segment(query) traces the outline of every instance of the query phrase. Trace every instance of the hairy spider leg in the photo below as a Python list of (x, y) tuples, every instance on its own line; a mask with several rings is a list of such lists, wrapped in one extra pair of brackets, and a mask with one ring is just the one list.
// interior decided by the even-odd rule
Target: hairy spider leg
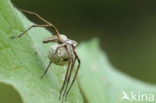
[(22, 36), (23, 35), (32, 28), (35, 27), (49, 27), (51, 25), (33, 25), (27, 29), (22, 33), (18, 35), (14, 36), (11, 36), (11, 38), (17, 38)]
[(43, 43), (56, 42), (58, 42), (57, 36), (50, 36), (52, 37), (45, 38), (43, 41)]
[(73, 85), (78, 73), (81, 63), (80, 59), (76, 51), (74, 50), (73, 49), (76, 59), (78, 60), (78, 64), (76, 72), (72, 82), (69, 88), (66, 93), (65, 100), (66, 101), (67, 96), (72, 86)]
[(73, 50), (72, 46), (68, 46), (68, 49), (71, 54), (70, 55), (72, 56), (71, 60), (72, 58), (72, 63), (71, 67), (68, 78), (67, 79), (67, 83), (64, 91), (62, 100), (63, 100), (67, 90), (69, 82), (70, 82), (71, 75), (75, 64), (76, 58), (76, 56), (74, 60), (73, 58), (73, 53), (72, 48)]
[[(23, 12), (34, 15), (38, 18), (45, 23), (49, 25), (49, 26), (46, 27), (51, 27), (54, 31), (56, 34), (58, 38), (58, 41), (61, 41), (60, 36), (60, 34), (56, 27), (52, 24), (46, 20), (44, 19), (36, 13), (34, 12), (29, 11), (21, 9), (20, 9), (16, 7), (17, 9)], [(43, 27), (45, 26), (41, 26), (39, 27)]]
[(67, 79), (70, 66), (71, 62), (70, 60), (69, 60), (67, 69), (64, 80), (63, 84), (60, 90), (60, 93), (59, 100), (61, 100), (61, 96), (62, 92), (64, 89), (64, 87), (66, 83)]
[(62, 103), (63, 103), (64, 99), (68, 86), (68, 85), (70, 82), (72, 71), (74, 67), (76, 59), (76, 57), (72, 62), (71, 69), (70, 69), (68, 77), (66, 79), (65, 86), (64, 84), (65, 89), (65, 91), (63, 87), (63, 91), (64, 90), (62, 99)]
[(69, 83), (71, 78), (72, 72), (73, 71), (76, 60), (76, 56), (75, 59), (73, 61), (70, 72), (68, 73), (70, 73), (66, 81), (67, 81), (67, 82), (63, 95), (62, 100), (64, 100), (65, 95), (66, 95)]
[(64, 44), (60, 44), (62, 45), (59, 45), (56, 49), (54, 54), (47, 67), (45, 71), (41, 77), (41, 79), (44, 77), (48, 70), (54, 59), (59, 48), (63, 47), (64, 46), (66, 45)]
[[(68, 64), (68, 68), (66, 72), (65, 78), (62, 86), (60, 90), (60, 95), (59, 99), (61, 99), (61, 95), (63, 90), (64, 90), (64, 86), (66, 85), (67, 81), (68, 73), (69, 75), (70, 64)], [(68, 53), (69, 57), (69, 61), (71, 64), (73, 56), (72, 55), (72, 51), (70, 49), (70, 51), (68, 50), (72, 47), (66, 46), (66, 49)], [(68, 44), (67, 43), (67, 45), (68, 45)]]
[[(66, 73), (66, 75), (64, 81), (64, 82), (60, 91), (60, 95), (59, 99), (61, 99), (62, 93), (62, 92), (64, 89), (64, 87), (68, 81), (67, 80), (69, 72), (69, 70), (71, 66), (72, 65), (68, 65), (68, 69)], [(73, 63), (73, 55), (71, 49), (71, 48), (67, 43), (66, 45), (66, 49), (68, 53), (70, 63)], [(62, 101), (63, 103), (63, 98)]]
[(66, 45), (66, 49), (68, 53), (69, 58), (69, 62), (70, 64), (68, 64), (68, 68), (66, 74), (64, 81), (64, 82), (60, 91), (60, 96), (61, 94), (64, 89), (64, 87), (66, 83), (67, 79), (70, 66), (70, 65), (72, 61), (73, 58), (72, 51), (71, 51), (69, 46), (67, 46), (68, 44)]

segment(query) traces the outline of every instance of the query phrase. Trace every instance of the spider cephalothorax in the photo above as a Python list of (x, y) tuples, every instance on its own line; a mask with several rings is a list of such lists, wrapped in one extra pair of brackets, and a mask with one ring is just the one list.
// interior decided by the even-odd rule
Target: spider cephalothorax
[[(80, 59), (76, 51), (75, 52), (76, 45), (77, 47), (77, 42), (73, 40), (68, 39), (67, 36), (63, 35), (61, 35), (55, 26), (44, 19), (37, 14), (33, 12), (21, 9), (18, 10), (22, 10), (20, 11), (24, 12), (35, 15), (36, 16), (40, 19), (47, 24), (41, 25), (33, 25), (27, 29), (21, 34), (16, 36), (12, 36), (11, 38), (16, 38), (20, 37), (26, 33), (29, 30), (34, 27), (51, 27), (57, 35), (53, 36), (47, 38), (43, 40), (43, 43), (57, 42), (59, 44), (51, 46), (48, 56), (50, 60), (50, 61), (41, 78), (42, 79), (47, 72), (49, 68), (52, 63), (59, 65), (63, 65), (68, 64), (64, 80), (62, 87), (60, 91), (60, 100), (61, 98), (63, 89), (64, 91), (62, 99), (62, 103), (64, 99), (65, 96), (65, 101), (68, 94), (68, 93), (72, 86), (75, 80), (79, 70), (80, 66)], [(68, 87), (71, 77), (76, 60), (78, 61), (78, 64), (75, 75), (74, 76), (70, 86)], [(65, 91), (64, 89), (65, 87)]]

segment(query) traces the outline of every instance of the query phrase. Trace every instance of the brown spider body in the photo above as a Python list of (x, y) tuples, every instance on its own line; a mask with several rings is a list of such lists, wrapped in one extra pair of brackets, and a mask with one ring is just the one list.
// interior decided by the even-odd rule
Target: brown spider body
[[(43, 43), (57, 42), (59, 44), (51, 46), (48, 56), (50, 60), (50, 61), (45, 71), (41, 77), (41, 80), (47, 72), (49, 68), (52, 63), (59, 65), (63, 65), (68, 64), (67, 69), (64, 80), (62, 87), (60, 91), (60, 98), (61, 100), (62, 92), (63, 91), (62, 103), (64, 100), (64, 98), (65, 96), (65, 100), (75, 80), (79, 70), (81, 61), (75, 49), (77, 45), (77, 42), (73, 40), (68, 39), (67, 36), (63, 35), (61, 35), (55, 26), (41, 17), (37, 14), (33, 12), (21, 9), (18, 10), (22, 10), (20, 11), (25, 12), (34, 15), (47, 24), (41, 25), (33, 25), (27, 29), (22, 33), (21, 34), (16, 36), (12, 36), (11, 38), (17, 38), (23, 36), (26, 32), (35, 27), (49, 27), (53, 29), (56, 34), (55, 36), (49, 37), (43, 40)], [(70, 86), (68, 86), (70, 81), (71, 77), (74, 67), (76, 60), (78, 61), (78, 64), (75, 75), (74, 76)], [(64, 89), (65, 87), (65, 91)]]

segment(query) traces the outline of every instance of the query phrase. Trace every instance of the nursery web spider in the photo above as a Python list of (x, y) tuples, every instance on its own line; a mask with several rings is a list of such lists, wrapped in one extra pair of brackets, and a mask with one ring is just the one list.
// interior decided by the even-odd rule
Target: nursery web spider
[[(79, 70), (81, 61), (75, 49), (77, 45), (77, 42), (73, 40), (68, 39), (65, 35), (61, 35), (55, 26), (46, 20), (44, 19), (36, 13), (34, 12), (29, 11), (17, 8), (19, 10), (26, 13), (31, 14), (35, 16), (45, 23), (44, 25), (33, 25), (31, 26), (22, 33), (19, 35), (13, 36), (10, 38), (17, 38), (23, 36), (26, 32), (35, 27), (49, 27), (53, 29), (56, 35), (54, 36), (49, 37), (43, 40), (43, 43), (57, 42), (58, 44), (55, 48), (54, 52), (50, 52), (52, 51), (50, 49), (49, 57), (50, 61), (45, 71), (41, 77), (41, 80), (44, 77), (48, 70), (51, 64), (53, 63), (57, 64), (58, 65), (63, 65), (67, 63), (69, 63), (68, 64), (63, 84), (60, 90), (60, 95), (59, 99), (63, 98), (62, 99), (62, 103), (64, 100), (64, 96), (66, 101), (67, 96), (75, 80)], [(73, 70), (76, 60), (78, 61), (78, 65), (76, 71), (76, 72), (70, 85), (69, 87), (69, 84)], [(63, 57), (62, 59), (58, 58), (60, 53), (64, 52), (65, 50), (67, 52), (61, 56)], [(55, 62), (55, 59), (62, 60), (63, 58), (63, 61)], [(67, 54), (66, 58), (64, 58), (64, 55)], [(58, 50), (63, 49), (64, 51), (60, 51)], [(53, 50), (53, 45), (52, 48)], [(58, 53), (59, 51), (59, 55)], [(64, 89), (65, 87), (65, 91)], [(63, 95), (62, 93), (63, 91)], [(62, 62), (64, 63), (61, 63)]]

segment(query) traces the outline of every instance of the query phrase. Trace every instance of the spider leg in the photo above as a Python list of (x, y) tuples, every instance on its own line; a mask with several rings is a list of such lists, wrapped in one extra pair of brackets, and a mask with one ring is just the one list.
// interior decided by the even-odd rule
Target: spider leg
[(72, 48), (71, 46), (70, 49), (67, 50), (70, 50), (71, 55), (72, 57), (71, 56), (72, 62), (72, 64), (69, 75), (67, 79), (67, 83), (65, 88), (65, 92), (64, 90), (62, 101), (63, 100), (67, 90), (69, 82), (70, 82), (71, 75), (75, 64), (76, 58), (76, 56), (74, 60), (73, 58), (73, 55)]
[[(68, 64), (68, 68), (66, 72), (66, 74), (63, 85), (62, 86), (60, 91), (60, 95), (59, 99), (61, 99), (61, 95), (63, 90), (64, 90), (64, 87), (68, 81), (67, 80), (68, 74), (70, 73), (68, 73), (70, 68), (70, 64)], [(67, 44), (66, 48), (69, 56), (69, 61), (71, 64), (73, 57), (73, 56), (70, 48)]]
[(74, 50), (73, 49), (76, 59), (77, 59), (79, 64), (78, 64), (76, 72), (72, 82), (69, 88), (66, 93), (65, 100), (66, 101), (67, 96), (72, 86), (73, 85), (78, 73), (81, 63), (80, 59), (76, 51)]
[(16, 7), (17, 9), (23, 12), (34, 15), (38, 18), (45, 23), (49, 25), (49, 27), (51, 27), (53, 29), (57, 36), (59, 41), (60, 41), (60, 34), (56, 27), (52, 24), (37, 14), (37, 13), (25, 10), (21, 9), (20, 9)]
[(22, 33), (20, 35), (12, 36), (10, 37), (12, 38), (16, 38), (20, 37), (26, 33), (28, 31), (34, 27), (50, 27), (50, 25), (33, 25), (27, 29)]
[(53, 36), (51, 37), (45, 38), (43, 41), (43, 43), (56, 42), (58, 42), (57, 36)]
[(66, 73), (63, 84), (60, 90), (60, 94), (59, 99), (61, 99), (61, 95), (63, 90), (64, 90), (64, 86), (65, 86), (68, 74), (70, 66), (71, 61), (69, 60), (67, 69)]
[(72, 72), (75, 64), (76, 58), (72, 61), (72, 63), (71, 67), (68, 78), (66, 79), (66, 83), (67, 83), (63, 94), (62, 101), (63, 101), (68, 87), (71, 77)]
[(64, 46), (66, 45), (64, 44), (59, 45), (56, 49), (55, 52), (48, 65), (45, 71), (41, 77), (41, 79), (44, 77), (48, 70), (54, 59), (59, 48), (63, 47)]

